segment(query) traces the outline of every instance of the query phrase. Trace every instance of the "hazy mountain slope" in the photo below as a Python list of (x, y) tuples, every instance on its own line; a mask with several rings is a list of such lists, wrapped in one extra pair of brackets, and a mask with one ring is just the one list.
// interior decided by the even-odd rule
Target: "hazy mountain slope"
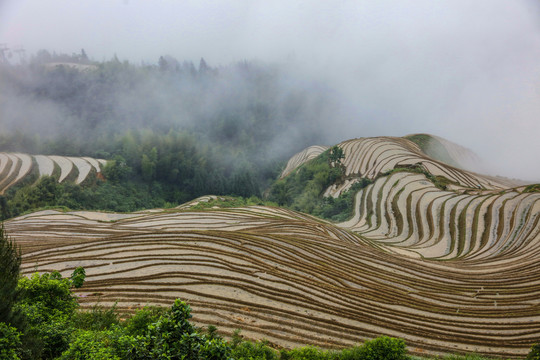
[(445, 139), (434, 135), (426, 134), (413, 134), (404, 137), (405, 139), (410, 140), (417, 144), (424, 153), (434, 159), (441, 161), (450, 165), (468, 170), (478, 171), (482, 164), (481, 160), (474, 152), (469, 149)]

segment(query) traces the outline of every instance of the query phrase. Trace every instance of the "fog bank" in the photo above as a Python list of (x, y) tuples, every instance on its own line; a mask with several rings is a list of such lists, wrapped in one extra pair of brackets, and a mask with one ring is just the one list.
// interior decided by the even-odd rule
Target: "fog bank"
[[(93, 60), (108, 60), (114, 56), (135, 63), (157, 64), (159, 57), (168, 54), (177, 59), (197, 62), (201, 57), (217, 68), (244, 59), (255, 60), (292, 69), (288, 82), (309, 92), (319, 86), (333, 99), (329, 107), (319, 107), (329, 121), (301, 121), (302, 127), (290, 128), (289, 133), (321, 133), (320, 141), (331, 144), (353, 137), (386, 135), (401, 136), (413, 133), (432, 133), (468, 147), (490, 161), (494, 173), (514, 177), (540, 180), (540, 167), (538, 163), (540, 123), (536, 118), (540, 112), (540, 12), (536, 1), (386, 1), (372, 2), (350, 1), (327, 2), (319, 1), (231, 1), (225, 2), (195, 1), (170, 1), (146, 2), (133, 0), (80, 2), (25, 0), (8, 0), (0, 3), (0, 42), (13, 49), (25, 48), (27, 57), (41, 49), (76, 54), (83, 48)], [(36, 111), (57, 118), (48, 104), (40, 104), (45, 110)], [(24, 60), (24, 52), (13, 52), (12, 63)], [(18, 106), (12, 102), (6, 106)]]

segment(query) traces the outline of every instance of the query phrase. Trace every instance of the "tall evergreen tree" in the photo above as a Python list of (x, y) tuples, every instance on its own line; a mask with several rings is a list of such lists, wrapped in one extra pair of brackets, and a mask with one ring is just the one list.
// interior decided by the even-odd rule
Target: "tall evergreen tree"
[(0, 229), (0, 321), (18, 328), (22, 330), (20, 314), (12, 308), (21, 295), (17, 287), (20, 273), (21, 255), (20, 248), (18, 248), (5, 232), (3, 224), (1, 224)]

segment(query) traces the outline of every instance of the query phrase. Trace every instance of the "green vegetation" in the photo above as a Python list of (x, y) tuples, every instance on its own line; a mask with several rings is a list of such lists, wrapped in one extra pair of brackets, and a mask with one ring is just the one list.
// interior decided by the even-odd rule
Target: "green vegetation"
[(358, 359), (367, 360), (405, 360), (410, 358), (407, 354), (405, 343), (402, 339), (398, 339), (385, 336), (368, 341), (361, 345), (352, 347), (337, 351), (335, 350), (323, 350), (310, 346), (294, 349), (287, 351), (282, 351), (280, 359), (317, 360), (354, 360)]
[(533, 184), (526, 186), (524, 190), (521, 192), (526, 193), (540, 192), (540, 184)]
[(402, 360), (407, 358), (406, 353), (407, 353), (405, 341), (401, 339), (392, 338), (387, 336), (383, 336), (366, 342), (359, 350), (355, 357), (367, 360), (376, 360), (380, 359), (393, 360)]
[(277, 206), (277, 204), (270, 201), (264, 200), (254, 196), (247, 198), (236, 196), (218, 196), (215, 198), (209, 198), (199, 202), (195, 205), (189, 207), (189, 210), (202, 210), (216, 208), (229, 208), (251, 206), (257, 206), (255, 205), (264, 206)]
[[(307, 213), (337, 222), (349, 219), (354, 213), (354, 198), (358, 191), (373, 183), (371, 179), (361, 178), (337, 198), (323, 196), (324, 191), (332, 184), (339, 184), (344, 181), (344, 169), (340, 160), (344, 158), (343, 151), (337, 145), (317, 157), (304, 164), (286, 177), (275, 182), (270, 188), (268, 199), (280, 205), (295, 210)], [(396, 168), (381, 174), (378, 176), (388, 176), (396, 172), (411, 172), (424, 174), (428, 180), (441, 190), (446, 190), (451, 181), (442, 176), (434, 176), (419, 165), (412, 165), (407, 167)]]
[(59, 359), (192, 359), (229, 359), (231, 351), (229, 346), (223, 339), (216, 337), (211, 338), (203, 334), (188, 321), (191, 316), (189, 305), (177, 299), (169, 311), (164, 311), (147, 308), (139, 311), (131, 318), (119, 324), (112, 324), (104, 329), (86, 330), (78, 330), (68, 348)]
[[(25, 326), (21, 321), (19, 312), (13, 308), (14, 304), (21, 298), (21, 291), (17, 287), (20, 274), (21, 255), (20, 250), (7, 236), (2, 225), (0, 228), (0, 322), (8, 324), (12, 324), (21, 328)], [(1, 328), (7, 334), (11, 328)]]
[(343, 221), (353, 216), (354, 197), (357, 192), (371, 183), (368, 179), (362, 178), (347, 191), (343, 193), (337, 198), (323, 196), (324, 191), (332, 184), (339, 183), (344, 180), (344, 169), (340, 164), (344, 154), (339, 147), (335, 146), (299, 167), (296, 171), (284, 178), (276, 181), (270, 188), (268, 198), (279, 205), (334, 221)]
[(75, 210), (105, 210), (121, 212), (128, 212), (143, 208), (164, 207), (169, 206), (164, 198), (162, 187), (133, 181), (122, 182), (97, 180), (96, 184), (92, 186), (83, 186), (71, 183), (58, 183), (55, 177), (44, 176), (36, 183), (19, 188), (9, 189), (6, 194), (7, 201), (4, 210), (7, 218), (38, 209), (49, 208), (63, 208)]
[(531, 348), (529, 354), (528, 354), (526, 359), (529, 360), (540, 360), (540, 343), (536, 343), (538, 344), (534, 344)]
[(452, 184), (452, 181), (443, 176), (436, 176), (432, 174), (426, 170), (420, 165), (413, 165), (405, 167), (397, 167), (391, 170), (384, 172), (379, 176), (387, 176), (397, 172), (409, 172), (422, 174), (438, 188), (442, 190), (447, 190), (448, 185)]
[(345, 158), (343, 149), (335, 144), (329, 151), (329, 157), (330, 165), (334, 167), (341, 165), (341, 160)]
[[(170, 309), (147, 307), (137, 311), (134, 315), (124, 321), (119, 321), (114, 309), (102, 311), (95, 308), (90, 312), (74, 312), (76, 301), (66, 289), (67, 282), (56, 274), (43, 274), (22, 281), (33, 289), (52, 290), (42, 299), (38, 299), (33, 311), (28, 311), (28, 315), (34, 318), (34, 334), (38, 335), (39, 340), (33, 339), (34, 343), (20, 342), (21, 332), (5, 323), (0, 323), (0, 354), (3, 359), (93, 359), (163, 359), (254, 360), (291, 359), (289, 360), (334, 359), (403, 360), (408, 359), (404, 340), (385, 337), (381, 337), (367, 342), (360, 346), (339, 350), (325, 350), (313, 347), (306, 347), (279, 351), (269, 346), (266, 341), (254, 342), (243, 340), (238, 330), (229, 342), (218, 335), (215, 327), (210, 326), (207, 331), (190, 323), (191, 313), (189, 305), (177, 299)], [(63, 312), (62, 305), (67, 305), (67, 309)]]
[(228, 155), (225, 150), (218, 154), (207, 148), (201, 149), (190, 135), (172, 131), (165, 135), (161, 136), (148, 131), (141, 133), (134, 131), (107, 144), (106, 156), (111, 158), (103, 170), (104, 179), (96, 178), (94, 181), (79, 185), (67, 182), (58, 183), (58, 176), (44, 176), (35, 182), (28, 182), (9, 189), (0, 202), (4, 218), (13, 217), (28, 211), (48, 207), (65, 207), (70, 209), (101, 210), (128, 212), (149, 208), (176, 206), (199, 196), (210, 194), (221, 195), (232, 195), (244, 197), (260, 196), (260, 187), (268, 181), (270, 176), (277, 177), (277, 166), (275, 172), (269, 173), (259, 169), (257, 165), (251, 164), (246, 160), (232, 164), (224, 157)]
[(72, 331), (71, 320), (77, 307), (77, 301), (71, 292), (71, 281), (62, 277), (57, 271), (50, 274), (35, 274), (30, 278), (23, 277), (19, 281), (19, 287), (24, 293), (24, 297), (14, 306), (22, 312), (28, 324), (28, 330), (23, 336), (23, 346), (28, 353), (22, 354), (22, 358), (38, 358), (51, 359), (59, 356), (69, 345), (69, 336)]
[(0, 322), (0, 358), (7, 360), (15, 360), (20, 359), (18, 355), (22, 348), (22, 344), (20, 338), (20, 332), (14, 327), (10, 326), (4, 322)]
[[(270, 347), (266, 341), (252, 342), (243, 340), (240, 334), (240, 330), (236, 330), (232, 337), (231, 344), (233, 358), (237, 360), (246, 360), (257, 359), (266, 360), (283, 359), (283, 356), (279, 356), (279, 352), (275, 349)], [(287, 351), (282, 350), (282, 354)]]

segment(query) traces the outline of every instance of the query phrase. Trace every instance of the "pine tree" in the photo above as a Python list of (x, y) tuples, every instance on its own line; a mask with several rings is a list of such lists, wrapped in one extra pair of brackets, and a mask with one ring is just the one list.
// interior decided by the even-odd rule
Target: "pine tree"
[(208, 73), (210, 69), (205, 60), (203, 59), (205, 58), (201, 58), (200, 60), (199, 67), (199, 74), (204, 74)]
[(84, 49), (81, 49), (81, 55), (80, 57), (82, 62), (84, 63), (88, 63), (89, 59)]
[(16, 247), (13, 241), (9, 239), (5, 231), (2, 223), (0, 229), (0, 321), (18, 328), (21, 330), (20, 314), (13, 310), (13, 306), (20, 296), (20, 292), (17, 288), (20, 273), (21, 255), (20, 248)]
[(335, 167), (342, 164), (341, 160), (345, 158), (343, 149), (335, 144), (330, 150), (329, 156), (330, 166)]

